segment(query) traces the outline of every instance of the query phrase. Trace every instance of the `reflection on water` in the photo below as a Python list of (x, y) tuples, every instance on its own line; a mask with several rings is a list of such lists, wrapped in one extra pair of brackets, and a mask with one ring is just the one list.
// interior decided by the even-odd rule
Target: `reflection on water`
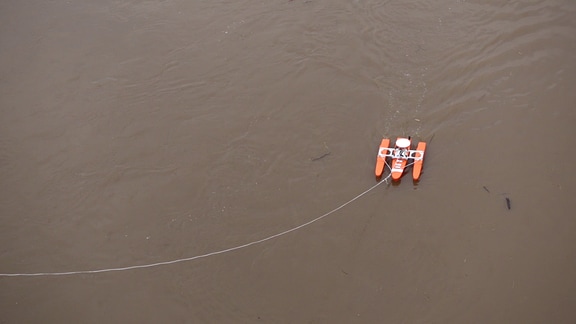
[(574, 136), (576, 65), (576, 5), (570, 1), (418, 1), (414, 2), (338, 1), (98, 1), (7, 2), (0, 4), (0, 165), (0, 273), (54, 272), (128, 266), (188, 257), (235, 246), (276, 234), (322, 215), (375, 184), (372, 170), (381, 137), (410, 136), (430, 143), (420, 184), (405, 181), (395, 186), (382, 185), (353, 204), (304, 229), (263, 244), (219, 256), (154, 269), (72, 277), (0, 278), (1, 322), (73, 322), (92, 317), (97, 322), (423, 322), (565, 322), (575, 316), (568, 303), (575, 298), (571, 274), (576, 270), (571, 197), (575, 194), (571, 169), (575, 156), (569, 149)]

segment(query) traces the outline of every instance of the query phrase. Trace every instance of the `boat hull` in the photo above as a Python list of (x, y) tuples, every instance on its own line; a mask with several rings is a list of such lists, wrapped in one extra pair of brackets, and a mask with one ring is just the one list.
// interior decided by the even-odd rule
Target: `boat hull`
[(386, 162), (386, 156), (383, 154), (386, 154), (389, 147), (390, 140), (388, 139), (382, 139), (379, 149), (376, 161), (375, 174), (376, 177), (380, 178), (384, 172), (384, 170)]

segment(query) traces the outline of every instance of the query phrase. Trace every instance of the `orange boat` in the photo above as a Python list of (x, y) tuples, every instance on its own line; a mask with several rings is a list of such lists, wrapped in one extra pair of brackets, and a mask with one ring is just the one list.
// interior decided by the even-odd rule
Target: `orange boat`
[[(391, 170), (391, 176), (394, 181), (398, 181), (402, 176), (406, 167), (412, 165), (413, 180), (415, 181), (419, 180), (422, 171), (424, 155), (426, 147), (426, 142), (419, 142), (417, 146), (416, 150), (411, 150), (411, 138), (398, 137), (393, 148), (389, 147), (390, 143), (390, 139), (382, 138), (379, 149), (376, 162), (375, 174), (378, 179), (384, 174), (385, 165)], [(412, 163), (408, 164), (408, 160), (412, 160)], [(387, 164), (390, 157), (391, 163)]]

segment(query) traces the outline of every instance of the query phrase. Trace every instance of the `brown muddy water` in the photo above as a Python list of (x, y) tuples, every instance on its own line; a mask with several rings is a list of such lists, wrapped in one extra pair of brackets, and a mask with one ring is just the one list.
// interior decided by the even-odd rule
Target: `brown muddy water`
[[(3, 0), (0, 9), (0, 323), (576, 323), (576, 279), (575, 147), (576, 125), (576, 2), (571, 0), (521, 1), (422, 0), (414, 1), (334, 0), (141, 1), (131, 0), (25, 1)], [(289, 230), (336, 209), (376, 183), (373, 173), (377, 148), (382, 137), (410, 136), (429, 143), (422, 180), (415, 185), (408, 175), (397, 185), (383, 183), (351, 203), (312, 224), (264, 242), (186, 262), (138, 269), (52, 276), (47, 273), (120, 268), (188, 258), (243, 245)], [(47, 275), (10, 277), (6, 274), (40, 274)]]

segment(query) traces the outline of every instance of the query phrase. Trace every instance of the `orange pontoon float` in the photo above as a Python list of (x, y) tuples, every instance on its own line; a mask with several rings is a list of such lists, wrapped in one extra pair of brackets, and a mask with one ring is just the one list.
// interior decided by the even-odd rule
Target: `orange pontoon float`
[(416, 150), (411, 150), (411, 137), (406, 138), (398, 137), (393, 148), (389, 147), (390, 143), (390, 139), (382, 139), (379, 149), (376, 162), (375, 174), (377, 178), (380, 178), (384, 172), (385, 165), (387, 164), (389, 157), (392, 163), (388, 166), (391, 170), (391, 176), (394, 181), (398, 181), (402, 176), (409, 160), (412, 160), (413, 169), (412, 172), (414, 181), (419, 180), (422, 171), (424, 155), (426, 147), (426, 142), (419, 142), (417, 146)]

